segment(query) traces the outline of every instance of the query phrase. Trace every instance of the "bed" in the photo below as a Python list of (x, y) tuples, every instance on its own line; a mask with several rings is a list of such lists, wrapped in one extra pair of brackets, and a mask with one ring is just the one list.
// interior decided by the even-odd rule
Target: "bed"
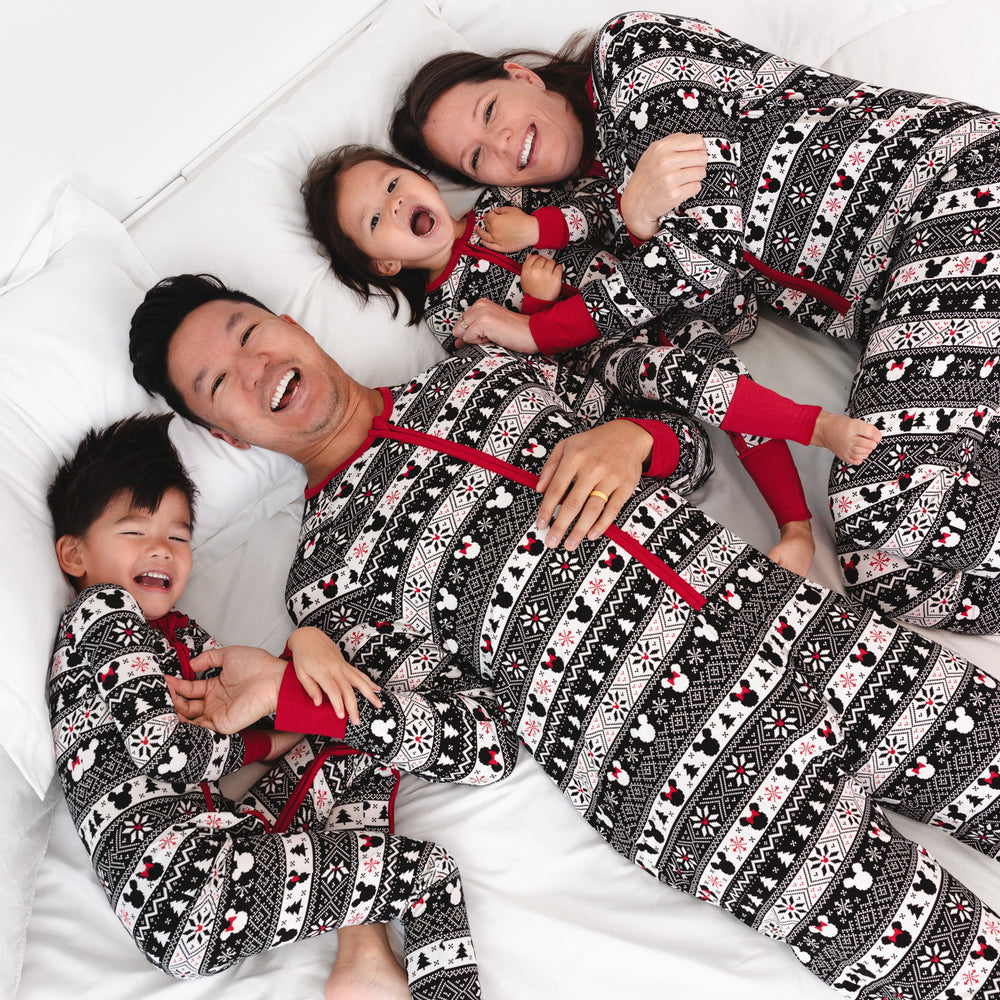
[[(305, 232), (297, 185), (311, 156), (348, 140), (385, 144), (385, 125), (398, 88), (427, 57), (450, 48), (557, 47), (575, 28), (595, 28), (621, 6), (612, 0), (537, 5), (523, 0), (384, 0), (313, 20), (309, 3), (292, 4), (308, 53), (256, 115), (193, 140), (204, 153), (158, 167), (166, 179), (136, 205), (110, 172), (83, 190), (44, 173), (16, 177), (29, 188), (4, 195), (23, 209), (61, 192), (47, 220), (21, 211), (3, 237), (0, 266), (21, 258), (0, 290), (0, 454), (5, 668), (0, 673), (0, 799), (5, 820), (0, 852), (0, 997), (46, 1000), (61, 998), (319, 997), (336, 951), (335, 934), (272, 951), (212, 979), (173, 982), (142, 959), (108, 907), (55, 785), (43, 687), (52, 633), (69, 592), (52, 552), (43, 492), (56, 465), (87, 428), (157, 404), (132, 383), (126, 352), (128, 318), (149, 284), (180, 271), (210, 271), (297, 319), (355, 376), (371, 385), (397, 382), (441, 357), (428, 330), (404, 327), (378, 302), (365, 309), (336, 283)], [(746, 1000), (778, 996), (820, 1000), (834, 994), (807, 974), (783, 947), (759, 937), (726, 915), (659, 885), (607, 848), (525, 754), (510, 780), (488, 789), (437, 785), (404, 776), (395, 810), (398, 830), (445, 844), (461, 865), (486, 998), (713, 998), (737, 993)], [(674, 7), (785, 55), (864, 79), (946, 94), (1000, 109), (1000, 78), (993, 67), (1000, 16), (995, 0), (843, 0), (836, 8), (810, 0), (689, 0)], [(201, 491), (193, 574), (183, 607), (222, 640), (280, 649), (290, 627), (282, 603), (284, 579), (298, 526), (303, 476), (289, 459), (257, 452), (237, 452), (177, 420), (171, 432)], [(808, 333), (768, 316), (740, 352), (761, 382), (832, 410), (843, 408), (857, 356), (857, 347)], [(723, 436), (714, 434), (717, 471), (692, 499), (761, 548), (770, 546), (774, 528)], [(792, 446), (812, 509), (818, 549), (810, 577), (841, 590), (825, 496), (828, 463), (817, 450)], [(1000, 906), (1000, 869), (937, 833), (901, 820), (899, 825), (996, 906)], [(935, 637), (1000, 675), (1000, 638), (941, 635)], [(227, 24), (228, 44), (247, 45), (247, 87), (270, 40)], [(476, 192), (447, 186), (449, 201), (461, 211)], [(60, 108), (40, 109), (58, 127)]]

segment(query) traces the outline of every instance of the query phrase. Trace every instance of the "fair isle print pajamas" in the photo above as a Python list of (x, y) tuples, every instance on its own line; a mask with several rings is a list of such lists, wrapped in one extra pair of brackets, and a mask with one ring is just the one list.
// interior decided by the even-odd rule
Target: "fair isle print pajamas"
[(402, 920), (407, 975), (413, 998), (479, 997), (479, 982), (457, 866), (441, 847), (391, 833), (391, 807), (399, 771), (364, 754), (316, 737), (305, 737), (237, 803), (224, 798), (216, 781), (267, 750), (178, 720), (162, 674), (190, 674), (189, 659), (214, 643), (197, 625), (172, 612), (165, 631), (146, 623), (136, 601), (121, 587), (97, 586), (84, 591), (65, 612), (60, 626), (49, 681), (50, 708), (60, 777), (73, 820), (118, 919), (150, 962), (179, 979), (222, 971), (247, 956), (346, 925)]
[(919, 624), (979, 632), (1000, 630), (1000, 602), (995, 581), (1000, 568), (1000, 492), (996, 443), (1000, 394), (1000, 229), (999, 116), (959, 102), (880, 87), (790, 62), (741, 42), (702, 22), (650, 12), (631, 12), (609, 22), (598, 36), (592, 68), (600, 160), (619, 193), (650, 142), (677, 131), (703, 133), (709, 152), (708, 174), (698, 197), (663, 219), (661, 231), (626, 258), (612, 277), (592, 282), (583, 291), (584, 304), (602, 330), (641, 325), (673, 305), (710, 322), (733, 340), (752, 332), (757, 300), (818, 331), (865, 341), (865, 351), (851, 395), (851, 413), (879, 425), (884, 440), (860, 467), (834, 466), (829, 487), (839, 549), (850, 592), (895, 616)]
[[(309, 494), (285, 598), (293, 620), (325, 629), (355, 664), (381, 681), (420, 688), (442, 674), (477, 675), (494, 688), (507, 723), (581, 814), (615, 849), (670, 885), (720, 906), (762, 933), (786, 941), (811, 970), (846, 997), (992, 997), (1000, 995), (998, 916), (887, 823), (879, 802), (949, 831), (992, 857), (1000, 850), (1000, 694), (994, 681), (956, 655), (865, 608), (788, 573), (663, 486), (645, 479), (605, 536), (570, 552), (546, 548), (534, 523), (540, 501), (532, 486), (552, 447), (581, 424), (547, 384), (544, 366), (494, 348), (465, 351), (391, 391), (361, 451)], [(380, 714), (364, 704), (361, 731), (366, 733)]]
[(530, 249), (504, 254), (484, 248), (475, 228), (491, 209), (510, 204), (539, 219), (543, 253), (563, 265), (563, 296), (574, 296), (591, 281), (614, 274), (620, 263), (610, 247), (623, 254), (632, 250), (609, 183), (602, 177), (586, 177), (551, 188), (486, 188), (467, 218), (465, 234), (455, 242), (447, 271), (429, 286), (424, 318), (445, 349), (454, 352), (456, 327), (465, 309), (481, 297), (532, 316), (532, 326), (540, 351), (582, 371), (591, 371), (623, 399), (639, 406), (665, 407), (726, 430), (744, 464), (780, 524), (811, 516), (785, 439), (809, 444), (820, 407), (799, 405), (754, 381), (725, 338), (708, 323), (682, 312), (651, 319), (647, 327), (615, 331), (609, 338), (594, 326), (585, 310), (578, 310), (575, 321), (555, 330), (544, 324), (546, 304), (523, 294), (520, 271)]

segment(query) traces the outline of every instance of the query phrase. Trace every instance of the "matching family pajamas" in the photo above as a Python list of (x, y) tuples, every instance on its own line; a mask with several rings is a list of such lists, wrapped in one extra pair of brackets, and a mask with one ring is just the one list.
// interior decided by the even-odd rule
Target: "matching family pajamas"
[(545, 310), (551, 305), (523, 293), (520, 270), (530, 250), (504, 254), (484, 247), (475, 229), (491, 209), (512, 205), (537, 218), (541, 236), (536, 248), (563, 266), (563, 297), (574, 295), (592, 279), (613, 276), (619, 265), (615, 253), (632, 252), (610, 183), (602, 177), (587, 177), (552, 188), (486, 188), (467, 217), (464, 235), (455, 241), (447, 270), (429, 285), (424, 315), (433, 333), (447, 350), (454, 351), (456, 328), (465, 309), (481, 297), (532, 316), (532, 331), (541, 352), (584, 370), (591, 370), (623, 399), (642, 405), (659, 404), (726, 430), (745, 466), (780, 524), (811, 517), (786, 439), (809, 445), (820, 406), (800, 406), (753, 381), (746, 367), (710, 323), (685, 315), (664, 317), (681, 321), (674, 330), (655, 317), (648, 326), (619, 332), (614, 336), (586, 341), (595, 335), (589, 324), (569, 330), (552, 328), (545, 324)]
[(555, 444), (582, 425), (552, 387), (555, 369), (546, 359), (516, 357), (499, 348), (469, 348), (384, 394), (385, 409), (356, 453), (307, 495), (298, 547), (285, 594), (294, 621), (321, 627), (339, 642), (350, 660), (388, 688), (428, 694), (404, 714), (362, 703), (360, 725), (343, 724), (345, 742), (365, 748), (384, 739), (380, 762), (417, 767), (437, 746), (438, 687), (459, 683), (493, 688), (504, 722), (469, 712), (449, 715), (484, 768), (509, 766), (515, 733), (582, 815), (614, 848), (667, 884), (722, 907), (760, 932), (787, 942), (812, 971), (847, 997), (1000, 997), (1000, 918), (887, 821), (880, 803), (947, 830), (992, 857), (1000, 850), (1000, 693), (991, 677), (931, 641), (782, 569), (662, 485), (645, 479), (604, 536), (571, 552), (547, 548), (535, 524), (540, 500), (533, 483)]
[(606, 24), (595, 45), (592, 80), (599, 160), (619, 194), (649, 144), (676, 131), (703, 133), (708, 146), (708, 172), (699, 195), (662, 219), (660, 232), (622, 259), (615, 274), (588, 283), (579, 299), (559, 303), (545, 315), (560, 329), (589, 324), (603, 332), (642, 326), (673, 308), (707, 320), (732, 341), (752, 333), (759, 301), (828, 335), (861, 339), (866, 346), (851, 394), (851, 412), (879, 426), (884, 440), (860, 467), (833, 466), (829, 492), (845, 576), (851, 593), (906, 621), (974, 632), (1000, 631), (1000, 497), (998, 447), (1000, 416), (1000, 116), (960, 102), (877, 86), (797, 64), (745, 44), (702, 22), (650, 12), (631, 12)]
[[(96, 586), (83, 591), (62, 617), (48, 682), (58, 771), (72, 818), (117, 917), (150, 962), (177, 978), (219, 973), (248, 955), (345, 926), (402, 919), (407, 977), (414, 998), (479, 997), (479, 984), (457, 865), (438, 845), (392, 834), (392, 805), (399, 773), (355, 749), (306, 736), (238, 802), (222, 795), (217, 779), (268, 753), (269, 737), (255, 731), (227, 737), (177, 719), (163, 674), (193, 677), (189, 660), (215, 643), (196, 624), (176, 613), (147, 624), (136, 601), (120, 586)], [(456, 781), (467, 777), (449, 763), (444, 772)], [(476, 772), (475, 781), (491, 781), (493, 772)]]

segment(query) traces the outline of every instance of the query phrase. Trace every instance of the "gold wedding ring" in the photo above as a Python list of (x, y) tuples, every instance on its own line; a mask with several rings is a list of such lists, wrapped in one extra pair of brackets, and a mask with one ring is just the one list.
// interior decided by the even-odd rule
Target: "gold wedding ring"
[(609, 496), (600, 490), (594, 489), (588, 494), (592, 497), (599, 497), (605, 504), (609, 501)]

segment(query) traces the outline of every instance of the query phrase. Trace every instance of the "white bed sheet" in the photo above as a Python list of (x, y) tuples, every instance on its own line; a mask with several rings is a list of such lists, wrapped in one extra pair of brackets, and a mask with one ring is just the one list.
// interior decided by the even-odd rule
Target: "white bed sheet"
[[(529, 758), (523, 757), (510, 781), (488, 789), (433, 785), (405, 776), (395, 810), (399, 830), (440, 841), (456, 856), (462, 869), (487, 1000), (570, 1000), (670, 996), (678, 1000), (738, 995), (746, 1000), (785, 997), (820, 1000), (833, 994), (809, 976), (782, 946), (760, 938), (728, 916), (663, 887), (616, 855), (590, 830)], [(64, 808), (56, 808), (50, 847), (40, 870), (18, 997), (25, 1000), (169, 998), (176, 1000), (224, 996), (301, 998), (318, 997), (337, 946), (333, 935), (260, 956), (217, 978), (175, 984), (151, 967), (129, 943), (107, 905)], [(837, 51), (826, 66), (853, 75), (971, 97), (1000, 108), (1000, 85), (992, 58), (1000, 24), (996, 0), (949, 0), (940, 7), (900, 17)], [(248, 542), (212, 566), (197, 566), (184, 603), (220, 639), (256, 642), (277, 651), (289, 629), (280, 596), (297, 525), (297, 502), (255, 528)], [(762, 382), (834, 409), (843, 406), (857, 354), (857, 346), (832, 341), (768, 319), (741, 352)], [(771, 544), (773, 531), (723, 436), (716, 434), (717, 472), (693, 499), (759, 547)], [(901, 820), (899, 825), (995, 906), (1000, 906), (1000, 868), (937, 832)], [(830, 524), (824, 515), (827, 462), (819, 451), (792, 445), (815, 517), (819, 548), (811, 577), (840, 589)], [(1000, 674), (1000, 638), (935, 637)]]

